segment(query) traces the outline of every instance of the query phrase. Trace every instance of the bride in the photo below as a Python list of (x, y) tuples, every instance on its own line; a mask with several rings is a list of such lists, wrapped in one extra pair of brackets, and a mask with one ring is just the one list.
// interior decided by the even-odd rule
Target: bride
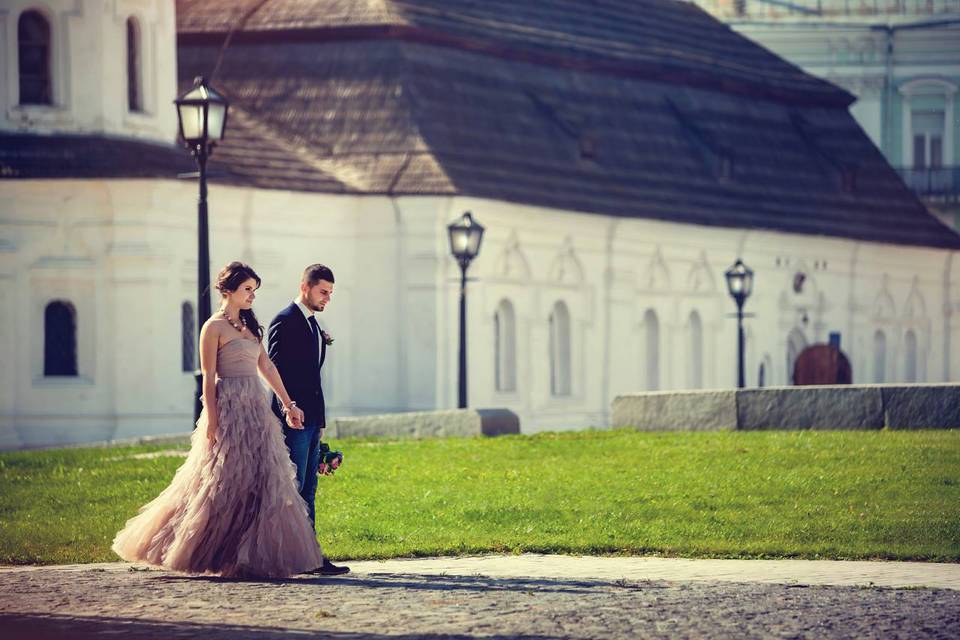
[(122, 559), (189, 573), (210, 573), (230, 577), (283, 577), (320, 568), (323, 558), (304, 503), (295, 486), (295, 468), (290, 459), (281, 430), (257, 375), (263, 377), (283, 404), (288, 426), (302, 429), (303, 413), (291, 402), (278, 373), (262, 345), (263, 331), (251, 307), (261, 280), (248, 265), (233, 261), (219, 272), (216, 287), (221, 295), (221, 307), (200, 330), (200, 349), (204, 407), (191, 440), (191, 450), (169, 486), (127, 523), (115, 538), (112, 548)]

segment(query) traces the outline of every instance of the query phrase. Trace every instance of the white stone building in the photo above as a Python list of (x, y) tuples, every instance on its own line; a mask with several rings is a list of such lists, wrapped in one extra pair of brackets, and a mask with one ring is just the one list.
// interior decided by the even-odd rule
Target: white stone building
[[(233, 100), (226, 142), (215, 153), (210, 191), (212, 272), (231, 259), (248, 261), (264, 279), (255, 308), (264, 324), (294, 295), (301, 268), (319, 260), (334, 268), (337, 290), (322, 320), (336, 340), (327, 358), (325, 388), (331, 416), (455, 407), (459, 270), (449, 254), (445, 226), (467, 209), (488, 229), (468, 290), (469, 399), (471, 406), (506, 406), (520, 414), (523, 432), (607, 426), (613, 396), (640, 389), (730, 387), (736, 380), (736, 333), (722, 272), (739, 256), (757, 272), (754, 294), (747, 302), (747, 384), (785, 384), (798, 351), (839, 331), (857, 382), (959, 380), (960, 238), (925, 212), (847, 114), (849, 95), (798, 71), (680, 1), (656, 0), (643, 15), (550, 16), (532, 6), (449, 7), (439, 0), (394, 4), (366, 13), (366, 3), (179, 1), (175, 18), (170, 2), (4, 2), (0, 7), (3, 69), (0, 128), (0, 447), (32, 446), (189, 430), (192, 411), (196, 290), (196, 182), (175, 178), (193, 165), (174, 145), (175, 67), (182, 91), (197, 72), (205, 72)], [(31, 34), (26, 53), (47, 51), (47, 79), (27, 64), (25, 86), (20, 25), (30, 11), (43, 16), (50, 30), (47, 48)], [(479, 27), (470, 10), (505, 17), (495, 28)], [(709, 47), (725, 48), (736, 66), (710, 62)], [(660, 40), (635, 35), (656, 27)]]

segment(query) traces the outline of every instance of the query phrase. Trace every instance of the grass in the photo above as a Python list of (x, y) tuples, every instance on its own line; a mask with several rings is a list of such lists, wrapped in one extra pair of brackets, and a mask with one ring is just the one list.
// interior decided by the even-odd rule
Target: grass
[[(875, 558), (960, 562), (960, 431), (638, 433), (631, 431), (591, 431), (482, 439), (452, 439), (415, 441), (351, 440), (332, 443), (346, 453), (345, 466), (333, 477), (320, 479), (318, 498), (318, 536), (327, 553), (335, 559), (439, 555), (491, 552), (537, 552), (595, 554), (650, 554), (701, 557)], [(73, 449), (0, 454), (0, 563), (55, 563), (115, 560), (108, 547), (117, 529), (168, 483), (183, 458), (164, 456), (144, 459), (131, 456), (169, 446)]]

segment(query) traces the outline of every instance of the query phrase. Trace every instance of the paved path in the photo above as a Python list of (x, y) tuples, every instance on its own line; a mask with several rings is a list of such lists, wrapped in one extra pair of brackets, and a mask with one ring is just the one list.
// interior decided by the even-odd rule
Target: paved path
[(779, 560), (726, 560), (637, 557), (593, 557), (527, 554), (519, 556), (503, 555), (434, 559), (404, 559), (348, 563), (355, 573), (388, 573), (434, 575), (479, 575), (501, 578), (525, 577), (612, 580), (625, 579), (630, 580), (707, 581), (847, 586), (928, 587), (960, 590), (960, 564), (904, 562)]
[(298, 638), (371, 639), (564, 638), (956, 638), (960, 637), (960, 565), (911, 563), (699, 560), (522, 555), (348, 563), (354, 573), (341, 577), (298, 576), (287, 580), (227, 580), (206, 576), (186, 576), (120, 563), (42, 567), (0, 567), (0, 637), (10, 640), (24, 638), (201, 638), (205, 640)]

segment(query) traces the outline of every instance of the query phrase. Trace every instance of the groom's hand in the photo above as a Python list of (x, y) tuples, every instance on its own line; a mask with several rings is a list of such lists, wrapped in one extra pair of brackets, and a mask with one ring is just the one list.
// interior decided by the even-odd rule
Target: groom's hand
[(287, 423), (291, 428), (298, 429), (303, 429), (304, 412), (298, 407), (292, 407), (287, 413), (286, 419)]

